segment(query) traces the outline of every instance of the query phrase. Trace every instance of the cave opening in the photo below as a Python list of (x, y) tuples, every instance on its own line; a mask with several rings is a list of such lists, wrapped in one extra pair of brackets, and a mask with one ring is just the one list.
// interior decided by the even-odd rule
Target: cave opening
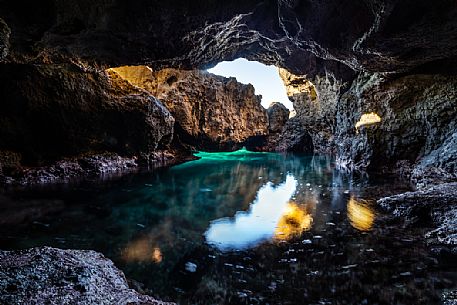
[(155, 304), (169, 301), (184, 304), (450, 304), (457, 301), (457, 68), (457, 2), (453, 1), (320, 1), (292, 0), (252, 1), (74, 1), (46, 0), (36, 4), (21, 0), (0, 2), (0, 304), (101, 304), (110, 303)]
[(286, 106), (289, 110), (293, 110), (293, 106), (287, 95), (286, 88), (283, 81), (280, 76), (278, 67), (272, 65), (268, 65), (255, 61), (250, 61), (244, 58), (239, 58), (232, 61), (224, 61), (219, 63), (214, 67), (207, 70), (208, 72), (226, 77), (235, 77), (239, 82), (253, 85), (257, 94), (262, 95), (262, 101), (261, 103), (264, 108), (268, 108), (273, 102), (278, 102)]

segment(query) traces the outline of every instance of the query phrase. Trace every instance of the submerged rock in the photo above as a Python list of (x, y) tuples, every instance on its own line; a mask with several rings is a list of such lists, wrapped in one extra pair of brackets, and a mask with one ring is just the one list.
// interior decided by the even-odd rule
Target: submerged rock
[(173, 304), (159, 301), (150, 296), (143, 295), (128, 287), (127, 281), (123, 273), (114, 266), (113, 262), (106, 258), (101, 254), (94, 251), (80, 250), (64, 250), (47, 247), (18, 251), (0, 251), (0, 303), (5, 304), (112, 304), (148, 304), (152, 305)]

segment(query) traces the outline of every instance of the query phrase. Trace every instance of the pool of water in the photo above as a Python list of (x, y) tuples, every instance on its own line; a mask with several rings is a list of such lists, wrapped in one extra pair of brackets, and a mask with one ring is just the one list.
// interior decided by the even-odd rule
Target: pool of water
[(456, 266), (443, 263), (433, 256), (423, 242), (420, 228), (404, 228), (375, 209), (374, 199), (408, 190), (407, 184), (393, 177), (379, 177), (355, 176), (337, 171), (330, 157), (254, 153), (242, 150), (232, 153), (199, 153), (201, 159), (148, 173), (127, 175), (120, 179), (4, 192), (0, 197), (0, 249), (21, 249), (36, 246), (97, 250), (114, 261), (136, 287), (156, 297), (185, 304), (440, 304), (440, 295), (445, 291), (456, 287)]

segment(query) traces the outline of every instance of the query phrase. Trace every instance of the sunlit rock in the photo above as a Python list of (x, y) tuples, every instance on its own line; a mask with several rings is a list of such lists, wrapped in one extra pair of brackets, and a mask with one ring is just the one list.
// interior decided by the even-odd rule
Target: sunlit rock
[(370, 207), (368, 203), (362, 200), (351, 197), (347, 204), (347, 214), (350, 222), (353, 227), (361, 231), (367, 231), (371, 230), (374, 224), (375, 218), (375, 214), (374, 210)]
[(282, 104), (277, 102), (272, 102), (274, 103), (271, 103), (267, 110), (268, 117), (269, 123), (269, 129), (270, 133), (277, 133), (281, 132), (284, 126), (289, 118), (290, 111)]
[(2, 95), (0, 101), (0, 150), (8, 150), (21, 153), (23, 162), (29, 165), (65, 157), (71, 157), (95, 151), (107, 151), (129, 156), (136, 155), (147, 156), (159, 148), (167, 146), (172, 139), (174, 119), (168, 110), (155, 98), (150, 94), (133, 86), (120, 78), (109, 77), (109, 73), (88, 71), (74, 65), (39, 65), (1, 64), (0, 69), (0, 91)]
[(362, 115), (359, 121), (355, 124), (355, 128), (358, 129), (362, 126), (366, 126), (373, 125), (377, 123), (381, 122), (381, 117), (377, 114), (373, 112), (369, 112), (371, 113), (366, 113)]
[(232, 150), (247, 145), (252, 149), (259, 148), (264, 145), (262, 138), (268, 134), (268, 120), (266, 111), (261, 105), (261, 96), (255, 95), (254, 86), (238, 83), (235, 78), (227, 78), (196, 70), (189, 71), (172, 69), (166, 69), (155, 71), (143, 66), (127, 66), (110, 69), (137, 87), (145, 89), (162, 101), (176, 120), (176, 140), (184, 145), (207, 150)]
[[(312, 152), (323, 153), (333, 153), (334, 149), (334, 132), (335, 118), (337, 111), (339, 97), (343, 89), (347, 86), (348, 80), (337, 80), (330, 70), (325, 70), (322, 74), (316, 75), (296, 75), (284, 69), (280, 69), (280, 75), (286, 88), (288, 96), (294, 106), (294, 118), (295, 126), (300, 126), (302, 130), (308, 132), (312, 140), (312, 145), (308, 146)], [(295, 131), (291, 131), (290, 126), (286, 126), (285, 134), (295, 133)]]

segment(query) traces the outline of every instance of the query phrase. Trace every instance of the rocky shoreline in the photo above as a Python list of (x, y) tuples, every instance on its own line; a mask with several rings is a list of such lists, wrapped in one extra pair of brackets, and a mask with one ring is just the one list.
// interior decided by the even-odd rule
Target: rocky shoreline
[(154, 305), (170, 305), (175, 304), (157, 300), (153, 297), (141, 294), (130, 288), (124, 274), (114, 266), (113, 262), (97, 252), (88, 250), (65, 250), (48, 247), (42, 247), (19, 251), (0, 251), (0, 303), (5, 304), (105, 304)]
[(90, 154), (78, 157), (62, 160), (48, 166), (34, 167), (26, 167), (18, 166), (8, 170), (0, 172), (0, 185), (6, 186), (21, 186), (40, 185), (75, 182), (87, 179), (97, 179), (108, 178), (112, 176), (119, 176), (144, 170), (149, 170), (160, 167), (175, 165), (196, 158), (180, 153), (165, 151), (156, 151), (150, 155), (148, 161), (135, 156), (131, 157), (123, 157), (114, 153)]

